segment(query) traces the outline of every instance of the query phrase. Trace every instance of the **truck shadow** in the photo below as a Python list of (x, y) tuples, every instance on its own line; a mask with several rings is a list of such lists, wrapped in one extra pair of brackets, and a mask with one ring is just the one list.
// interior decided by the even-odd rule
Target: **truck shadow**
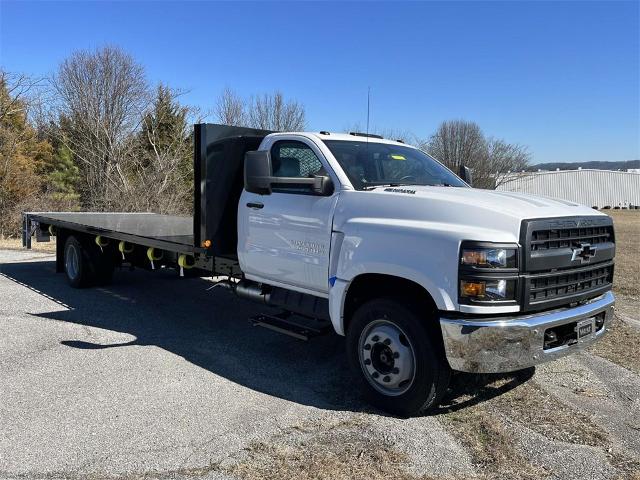
[[(116, 272), (113, 284), (107, 287), (78, 290), (69, 287), (62, 274), (54, 274), (54, 262), (3, 263), (0, 267), (0, 275), (34, 291), (67, 309), (32, 315), (48, 320), (67, 322), (132, 335), (135, 339), (124, 343), (102, 344), (69, 338), (60, 342), (67, 347), (90, 350), (120, 348), (135, 346), (157, 346), (217, 375), (256, 391), (305, 405), (334, 410), (369, 411), (347, 367), (343, 339), (335, 334), (318, 337), (306, 342), (253, 326), (247, 320), (251, 316), (269, 309), (237, 298), (221, 289), (207, 290), (213, 283), (199, 278), (179, 278), (173, 270), (151, 273), (141, 270)], [(484, 388), (482, 382), (494, 382), (495, 376), (474, 376), (458, 375), (443, 405), (432, 413), (437, 414), (482, 402), (507, 391), (526, 381), (531, 376), (518, 374), (500, 388)]]

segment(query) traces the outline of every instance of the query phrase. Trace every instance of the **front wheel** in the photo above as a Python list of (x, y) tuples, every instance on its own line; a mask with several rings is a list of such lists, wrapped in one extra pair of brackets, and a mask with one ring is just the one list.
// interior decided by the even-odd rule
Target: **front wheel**
[(396, 299), (380, 299), (370, 301), (364, 304), (355, 312), (347, 333), (347, 351), (352, 369), (359, 378), (369, 401), (374, 405), (388, 412), (404, 416), (409, 416), (421, 414), (438, 403), (446, 391), (450, 376), (450, 370), (442, 351), (440, 340), (434, 337), (440, 330), (426, 328), (426, 324), (430, 319), (421, 317), (416, 310), (405, 307), (406, 303)]

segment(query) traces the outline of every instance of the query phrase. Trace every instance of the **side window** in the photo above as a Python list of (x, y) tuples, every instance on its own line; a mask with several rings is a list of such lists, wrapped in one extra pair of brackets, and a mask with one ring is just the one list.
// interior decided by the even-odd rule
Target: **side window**
[(276, 142), (271, 149), (271, 154), (273, 171), (273, 175), (277, 177), (292, 177), (307, 178), (324, 173), (322, 164), (316, 155), (310, 147), (302, 142), (285, 140)]

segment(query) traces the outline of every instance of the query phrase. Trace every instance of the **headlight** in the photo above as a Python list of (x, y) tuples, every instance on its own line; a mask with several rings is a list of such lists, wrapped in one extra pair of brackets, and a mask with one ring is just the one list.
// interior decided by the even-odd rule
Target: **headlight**
[(489, 305), (499, 303), (503, 305), (516, 305), (518, 298), (518, 244), (463, 241), (460, 250), (459, 277), (459, 303), (470, 305)]
[(491, 279), (477, 280), (461, 280), (460, 285), (460, 291), (461, 297), (471, 300), (482, 301), (502, 301), (515, 299), (515, 280), (499, 279)]
[(461, 250), (461, 264), (467, 266), (473, 266), (481, 268), (516, 268), (517, 249), (482, 247), (463, 248)]

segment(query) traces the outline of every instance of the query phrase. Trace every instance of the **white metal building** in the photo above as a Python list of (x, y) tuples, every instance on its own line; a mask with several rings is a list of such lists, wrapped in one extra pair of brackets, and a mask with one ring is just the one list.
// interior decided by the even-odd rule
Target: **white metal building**
[(589, 169), (580, 169), (578, 170), (508, 173), (496, 190), (500, 190), (531, 193), (537, 195), (568, 200), (591, 207), (624, 207), (640, 205), (640, 173)]

